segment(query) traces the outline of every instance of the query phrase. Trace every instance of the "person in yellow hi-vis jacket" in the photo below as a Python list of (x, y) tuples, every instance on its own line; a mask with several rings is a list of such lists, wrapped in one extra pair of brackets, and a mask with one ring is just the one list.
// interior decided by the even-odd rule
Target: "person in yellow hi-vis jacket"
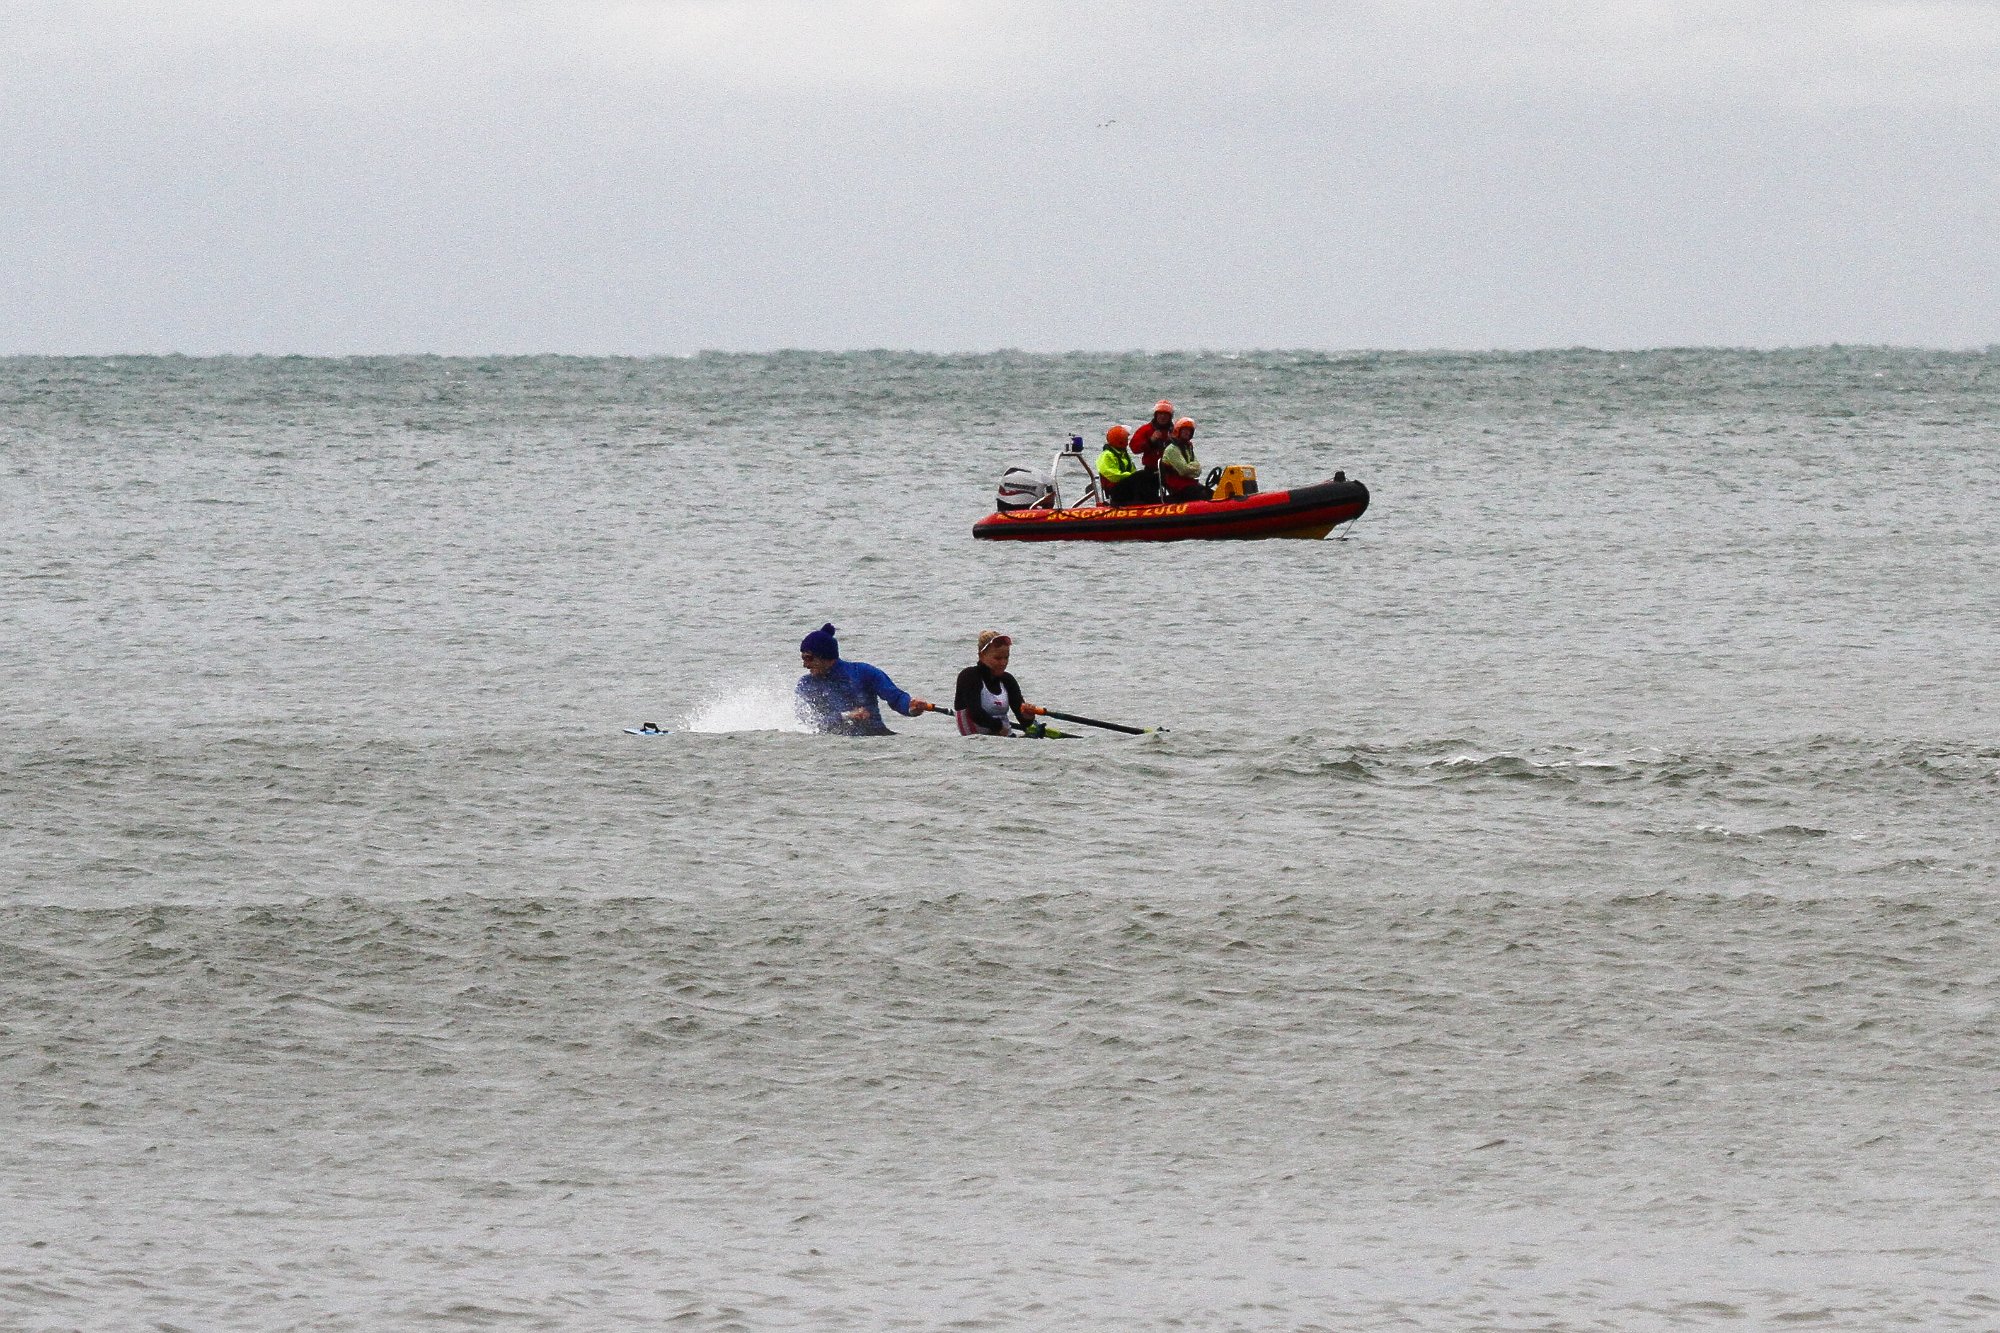
[(1131, 455), (1129, 448), (1130, 432), (1121, 424), (1114, 424), (1106, 431), (1106, 447), (1098, 457), (1095, 469), (1108, 503), (1116, 505), (1140, 503), (1149, 498), (1144, 493), (1150, 474), (1145, 473)]

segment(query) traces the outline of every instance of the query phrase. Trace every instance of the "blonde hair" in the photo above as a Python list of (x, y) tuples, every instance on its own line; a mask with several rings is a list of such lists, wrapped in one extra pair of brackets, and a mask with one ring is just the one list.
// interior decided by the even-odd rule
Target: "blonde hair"
[(982, 630), (977, 637), (977, 647), (976, 652), (983, 654), (995, 641), (1002, 641), (1011, 646), (1011, 637), (996, 630)]

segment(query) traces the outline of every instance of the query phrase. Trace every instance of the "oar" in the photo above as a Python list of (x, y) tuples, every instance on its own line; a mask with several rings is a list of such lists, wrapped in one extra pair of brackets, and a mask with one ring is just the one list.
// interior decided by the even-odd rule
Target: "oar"
[(1130, 735), (1152, 734), (1160, 728), (1139, 728), (1051, 710), (1043, 709), (1043, 714), (1050, 717)]

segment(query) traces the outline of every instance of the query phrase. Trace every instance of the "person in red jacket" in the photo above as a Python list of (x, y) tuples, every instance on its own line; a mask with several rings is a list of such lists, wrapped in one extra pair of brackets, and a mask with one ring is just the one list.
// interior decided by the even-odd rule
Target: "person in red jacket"
[(1159, 499), (1159, 466), (1162, 455), (1172, 442), (1174, 429), (1173, 404), (1165, 399), (1156, 404), (1152, 417), (1132, 434), (1129, 448), (1140, 463), (1144, 475), (1149, 478), (1147, 502)]

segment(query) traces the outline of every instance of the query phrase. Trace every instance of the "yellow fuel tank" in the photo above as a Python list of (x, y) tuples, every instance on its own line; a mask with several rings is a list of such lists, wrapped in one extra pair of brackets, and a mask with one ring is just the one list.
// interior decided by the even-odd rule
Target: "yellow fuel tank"
[(1213, 499), (1222, 500), (1258, 494), (1258, 486), (1255, 466), (1239, 465), (1227, 465), (1222, 468), (1220, 477), (1214, 491)]

